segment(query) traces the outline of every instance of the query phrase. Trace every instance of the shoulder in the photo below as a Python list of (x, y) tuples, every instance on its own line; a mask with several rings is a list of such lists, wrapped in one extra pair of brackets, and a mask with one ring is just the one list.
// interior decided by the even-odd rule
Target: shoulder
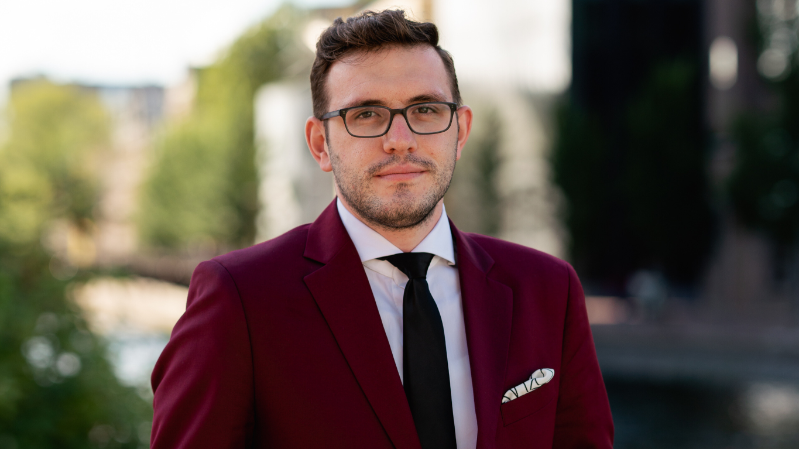
[(542, 296), (554, 298), (565, 298), (575, 285), (579, 285), (579, 280), (572, 266), (567, 262), (556, 257), (535, 249), (496, 238), (477, 234), (463, 233), (467, 240), (485, 253), (491, 260), (491, 266), (487, 272), (488, 276), (510, 287), (518, 293), (527, 292), (534, 296)]
[(275, 238), (249, 247), (237, 250), (215, 257), (210, 261), (220, 265), (226, 269), (234, 279), (253, 274), (258, 274), (260, 278), (270, 273), (278, 274), (287, 270), (291, 270), (308, 262), (303, 256), (307, 240), (308, 230), (311, 224), (306, 224), (293, 229)]
[(493, 259), (495, 269), (507, 271), (522, 271), (526, 272), (532, 270), (555, 273), (565, 273), (573, 271), (569, 263), (554, 256), (532, 248), (500, 239), (479, 234), (469, 233), (463, 233), (466, 237), (483, 250)]

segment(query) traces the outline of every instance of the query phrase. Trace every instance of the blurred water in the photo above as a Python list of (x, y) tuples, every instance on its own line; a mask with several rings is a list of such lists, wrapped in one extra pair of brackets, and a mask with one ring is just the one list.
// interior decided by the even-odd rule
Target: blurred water
[(120, 332), (108, 335), (109, 347), (109, 359), (114, 367), (115, 374), (124, 384), (135, 387), (141, 396), (147, 399), (152, 399), (152, 392), (150, 384), (150, 376), (157, 360), (167, 343), (170, 336), (166, 335), (147, 333)]
[(723, 384), (698, 381), (659, 382), (605, 378), (616, 430), (615, 449), (753, 449), (757, 448), (794, 449), (799, 447), (799, 385), (769, 383)]

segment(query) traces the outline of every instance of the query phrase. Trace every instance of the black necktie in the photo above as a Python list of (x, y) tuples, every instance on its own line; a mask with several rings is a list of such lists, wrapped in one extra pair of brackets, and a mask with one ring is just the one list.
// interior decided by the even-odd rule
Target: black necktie
[(438, 309), (429, 289), (426, 277), (427, 271), (434, 255), (427, 253), (402, 253), (380, 258), (388, 261), (408, 276), (409, 280), (405, 288), (403, 299), (403, 378), (404, 388), (420, 440), (423, 449), (456, 449), (456, 442), (444, 329)]

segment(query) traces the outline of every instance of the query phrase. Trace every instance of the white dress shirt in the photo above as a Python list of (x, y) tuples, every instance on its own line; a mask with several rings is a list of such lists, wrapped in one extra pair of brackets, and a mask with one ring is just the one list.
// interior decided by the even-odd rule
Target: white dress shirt
[[(427, 282), (442, 319), (446, 344), (456, 438), (458, 449), (472, 449), (476, 447), (477, 435), (477, 426), (469, 358), (462, 307), (458, 271), (455, 265), (454, 244), (445, 209), (432, 230), (412, 252), (427, 252), (435, 255), (428, 270)], [(370, 284), (400, 378), (403, 378), (403, 296), (408, 277), (389, 262), (377, 258), (403, 252), (352, 214), (337, 199), (337, 208), (341, 219), (358, 252)]]

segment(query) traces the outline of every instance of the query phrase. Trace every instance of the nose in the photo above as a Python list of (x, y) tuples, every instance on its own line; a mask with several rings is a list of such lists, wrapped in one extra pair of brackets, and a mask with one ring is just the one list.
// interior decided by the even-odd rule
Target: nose
[(412, 152), (416, 150), (416, 139), (414, 134), (409, 127), (405, 118), (402, 114), (395, 114), (392, 119), (388, 132), (384, 135), (383, 146), (385, 152), (392, 153), (390, 152), (405, 151)]

